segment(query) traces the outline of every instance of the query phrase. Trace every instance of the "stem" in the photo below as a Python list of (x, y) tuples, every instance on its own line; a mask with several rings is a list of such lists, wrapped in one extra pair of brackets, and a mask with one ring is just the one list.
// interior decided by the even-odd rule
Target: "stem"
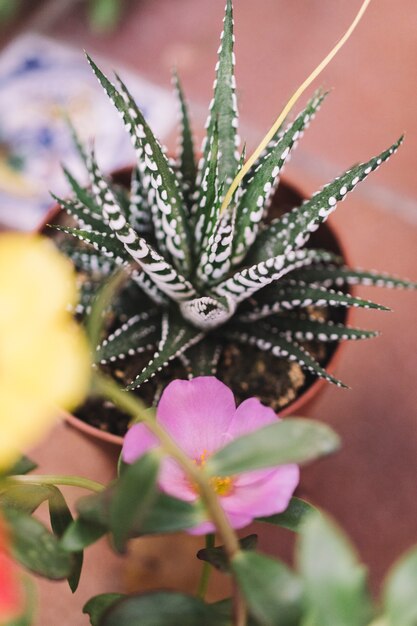
[(93, 492), (97, 492), (98, 493), (104, 490), (105, 486), (102, 484), (89, 479), (77, 476), (53, 475), (16, 475), (9, 478), (15, 482), (27, 484), (41, 484), (60, 485), (64, 485), (83, 488)]
[[(211, 570), (210, 564), (206, 561), (204, 561), (203, 565), (197, 593), (197, 596), (203, 600), (204, 600), (207, 592), (208, 586)], [(205, 545), (207, 549), (214, 547), (215, 543), (215, 534), (207, 534), (205, 540)]]
[(220, 215), (226, 210), (230, 203), (234, 193), (243, 178), (258, 158), (283, 122), (292, 108), (304, 92), (326, 67), (350, 37), (353, 32), (360, 21), (371, 0), (364, 0), (360, 9), (349, 28), (335, 46), (298, 88), (292, 96), (271, 128), (250, 157), (246, 162), (232, 182), (225, 196), (220, 209)]
[(135, 419), (142, 421), (159, 440), (165, 452), (179, 463), (192, 481), (196, 484), (202, 499), (222, 539), (227, 556), (231, 559), (240, 551), (238, 539), (228, 520), (210, 483), (209, 479), (205, 474), (182, 450), (159, 423), (155, 419), (154, 415), (146, 409), (145, 405), (134, 395), (122, 390), (112, 379), (96, 371), (94, 381), (96, 391), (114, 402), (118, 407), (127, 412)]
[(247, 613), (246, 604), (244, 598), (239, 589), (235, 580), (233, 586), (233, 612), (234, 626), (246, 626), (247, 622)]

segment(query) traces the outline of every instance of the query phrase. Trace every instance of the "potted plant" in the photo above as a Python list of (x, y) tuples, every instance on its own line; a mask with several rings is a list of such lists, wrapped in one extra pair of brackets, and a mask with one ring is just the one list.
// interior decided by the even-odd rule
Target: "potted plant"
[[(301, 410), (305, 399), (290, 405), (312, 385), (305, 398), (316, 393), (315, 377), (342, 387), (346, 386), (324, 368), (342, 340), (372, 338), (378, 333), (346, 326), (346, 308), (359, 307), (387, 310), (383, 306), (354, 296), (346, 290), (352, 284), (413, 288), (414, 284), (387, 275), (350, 269), (335, 236), (329, 246), (321, 228), (335, 208), (363, 180), (396, 152), (402, 138), (372, 159), (353, 167), (304, 202), (291, 187), (276, 193), (282, 170), (295, 146), (327, 95), (318, 90), (292, 123), (285, 127), (283, 113), (256, 151), (246, 161), (245, 150), (239, 151), (238, 122), (234, 74), (233, 29), (232, 4), (227, 2), (214, 90), (201, 157), (197, 165), (187, 108), (179, 80), (173, 77), (181, 111), (181, 149), (178, 159), (169, 158), (150, 129), (123, 81), (116, 75), (117, 86), (113, 85), (89, 57), (94, 73), (121, 116), (136, 151), (137, 161), (131, 172), (120, 173), (111, 180), (100, 171), (94, 153), (88, 153), (74, 136), (89, 174), (92, 188), (84, 189), (68, 171), (64, 171), (76, 197), (66, 200), (57, 197), (60, 206), (77, 223), (75, 228), (67, 223), (56, 224), (57, 230), (73, 237), (72, 246), (67, 236), (60, 243), (81, 274), (82, 298), (77, 313), (86, 318), (98, 287), (113, 273), (122, 270), (127, 276), (116, 298), (108, 305), (106, 334), (98, 338), (95, 362), (151, 404), (155, 403), (167, 382), (173, 378), (217, 373), (223, 381), (233, 386), (240, 401), (255, 394), (277, 410)], [(91, 401), (78, 415), (111, 432), (110, 439), (120, 442), (129, 420), (111, 407)]]
[[(363, 337), (373, 334), (339, 326), (325, 316), (333, 306), (382, 307), (327, 288), (355, 281), (394, 286), (414, 286), (406, 281), (343, 268), (335, 251), (306, 246), (307, 240), (351, 189), (394, 152), (399, 142), (371, 161), (353, 168), (301, 206), (260, 226), (265, 206), (281, 168), (298, 136), (325, 96), (319, 92), (288, 129), (274, 131), (248, 161), (234, 155), (235, 139), (231, 5), (228, 1), (218, 69), (218, 77), (198, 182), (192, 190), (193, 175), (187, 182), (185, 164), (192, 165), (191, 150), (184, 150), (179, 169), (166, 158), (122, 83), (118, 92), (92, 62), (94, 70), (121, 112), (142, 160), (133, 173), (134, 194), (103, 178), (93, 156), (80, 149), (92, 177), (92, 191), (85, 190), (68, 174), (78, 200), (60, 202), (82, 225), (78, 230), (62, 224), (58, 229), (94, 246), (97, 252), (61, 243), (80, 270), (83, 300), (72, 308), (81, 315), (87, 312), (87, 331), (97, 362), (92, 374), (94, 394), (126, 416), (132, 425), (125, 436), (117, 479), (107, 486), (82, 477), (32, 474), (33, 465), (26, 459), (13, 468), (20, 433), (13, 415), (0, 418), (8, 428), (0, 449), (0, 559), (9, 597), (0, 596), (0, 616), (30, 623), (30, 606), (23, 618), (14, 559), (35, 573), (57, 580), (66, 578), (75, 591), (82, 568), (82, 551), (106, 534), (117, 551), (124, 552), (132, 538), (178, 530), (206, 535), (206, 546), (198, 554), (204, 564), (198, 596), (163, 591), (128, 597), (108, 593), (92, 599), (85, 607), (93, 626), (200, 624), (298, 626), (309, 624), (359, 626), (412, 626), (416, 615), (414, 587), (416, 562), (415, 550), (393, 571), (385, 588), (383, 608), (373, 608), (367, 592), (364, 571), (339, 532), (307, 503), (292, 497), (299, 475), (298, 465), (336, 451), (340, 440), (327, 425), (299, 418), (278, 420), (274, 410), (250, 396), (236, 406), (232, 391), (211, 374), (218, 341), (241, 341), (271, 355), (297, 361), (328, 381), (342, 385), (298, 343)], [(8, 409), (22, 417), (29, 432), (37, 436), (39, 424), (49, 423), (57, 392), (63, 392), (68, 404), (85, 391), (87, 375), (85, 343), (77, 332), (84, 349), (70, 358), (76, 385), (71, 393), (60, 385), (60, 372), (53, 365), (66, 361), (68, 344), (56, 341), (63, 333), (70, 336), (74, 325), (62, 311), (69, 281), (56, 275), (48, 286), (58, 299), (40, 299), (34, 343), (37, 353), (28, 352), (25, 340), (33, 333), (33, 321), (22, 297), (32, 294), (30, 281), (17, 284), (8, 278), (28, 251), (23, 244), (6, 272), (0, 261), (0, 273), (19, 317), (1, 318), (2, 339), (25, 348), (2, 366), (14, 375), (6, 381), (20, 382), (19, 355), (30, 374), (25, 406), (38, 409), (33, 415), (22, 411), (20, 386), (3, 387)], [(256, 537), (236, 534), (252, 520), (300, 532), (298, 572), (255, 550)], [(157, 411), (147, 409), (134, 390), (176, 357), (186, 357), (192, 380), (171, 380), (156, 399)], [(152, 343), (154, 336), (159, 350), (124, 390), (119, 383), (127, 374), (103, 367)], [(230, 575), (233, 593), (218, 604), (205, 601), (209, 564)], [(49, 387), (33, 367), (44, 343), (53, 347), (48, 365), (57, 384)], [(83, 487), (93, 493), (76, 503), (75, 520), (60, 490), (61, 485)], [(49, 507), (51, 530), (31, 516), (44, 501)], [(25, 263), (25, 272), (31, 270), (39, 281), (38, 264)], [(225, 155), (234, 163), (229, 182)], [(222, 127), (222, 113), (229, 123)]]

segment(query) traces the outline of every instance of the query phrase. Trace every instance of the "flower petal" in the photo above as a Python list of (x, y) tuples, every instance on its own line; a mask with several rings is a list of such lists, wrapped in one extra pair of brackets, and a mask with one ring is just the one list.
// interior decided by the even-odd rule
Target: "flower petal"
[(192, 485), (176, 461), (170, 458), (164, 458), (161, 465), (158, 483), (162, 490), (169, 495), (185, 501), (192, 502), (197, 499), (197, 492), (193, 489)]
[(191, 458), (198, 460), (203, 453), (208, 455), (224, 445), (224, 437), (229, 428), (236, 409), (232, 391), (220, 381), (214, 377), (197, 377), (189, 381), (177, 380), (170, 383), (164, 391), (160, 400), (157, 411), (157, 419), (163, 425), (173, 438)]
[(240, 515), (250, 515), (252, 519), (261, 516), (266, 516), (275, 514), (284, 511), (287, 507), (295, 489), (299, 481), (299, 468), (295, 465), (286, 465), (275, 469), (266, 476), (253, 483), (235, 487), (234, 491), (228, 496), (222, 498), (221, 502), (222, 506), (227, 514)]
[[(240, 529), (250, 524), (253, 519), (251, 515), (244, 514), (246, 515), (231, 514), (226, 512), (230, 525), (235, 529)], [(216, 529), (212, 522), (207, 521), (200, 524), (192, 528), (186, 530), (187, 533), (193, 535), (201, 535), (216, 532)]]
[(275, 412), (270, 408), (265, 406), (256, 398), (249, 398), (241, 403), (236, 410), (232, 421), (227, 432), (227, 439), (226, 443), (232, 440), (257, 430), (269, 424), (274, 423), (279, 419)]
[(144, 454), (159, 445), (159, 442), (156, 436), (152, 434), (145, 425), (141, 423), (137, 423), (130, 428), (125, 436), (122, 451), (122, 458), (125, 463), (133, 463)]

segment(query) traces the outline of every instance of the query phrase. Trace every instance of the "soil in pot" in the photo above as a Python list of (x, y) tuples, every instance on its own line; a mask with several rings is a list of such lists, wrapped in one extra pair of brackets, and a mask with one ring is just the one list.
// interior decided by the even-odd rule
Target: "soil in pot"
[[(218, 368), (217, 376), (233, 390), (238, 403), (249, 397), (257, 397), (266, 405), (278, 412), (289, 406), (317, 382), (316, 378), (302, 370), (298, 364), (279, 358), (250, 346), (243, 346), (237, 343), (225, 342)], [(108, 401), (91, 398), (76, 412), (76, 417), (99, 430), (118, 436), (123, 436), (127, 429), (130, 418), (122, 413)], [(187, 373), (181, 362), (177, 359), (135, 392), (149, 407), (156, 403), (165, 386), (173, 379), (187, 377)], [(101, 367), (123, 385), (131, 382), (153, 355), (145, 352)], [(270, 220), (281, 215), (302, 202), (302, 196), (292, 187), (286, 184), (281, 184), (270, 209)], [(319, 247), (342, 255), (339, 243), (330, 228), (325, 223), (317, 232), (313, 233), (309, 243), (310, 247)], [(321, 365), (325, 367), (329, 362), (338, 346), (338, 342), (327, 343), (309, 342), (305, 346)], [(311, 308), (306, 312), (311, 318), (341, 322), (346, 322), (347, 309)], [(70, 223), (70, 219), (57, 207), (55, 215), (49, 216), (48, 223)], [(124, 170), (114, 175), (114, 181), (122, 185), (128, 185), (130, 178), (130, 170)], [(68, 239), (60, 233), (47, 228), (46, 232), (60, 245)]]

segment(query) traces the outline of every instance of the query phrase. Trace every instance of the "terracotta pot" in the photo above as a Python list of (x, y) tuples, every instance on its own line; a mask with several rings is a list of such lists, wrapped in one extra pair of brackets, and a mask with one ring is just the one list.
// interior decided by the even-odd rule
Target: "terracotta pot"
[[(319, 396), (329, 384), (324, 379), (316, 378), (306, 390), (280, 412), (280, 416), (298, 415), (306, 416)], [(312, 233), (310, 240), (315, 246), (325, 248), (342, 256), (346, 265), (350, 265), (348, 256), (334, 228), (324, 223), (317, 232)], [(270, 210), (273, 217), (274, 206), (290, 210), (301, 203), (305, 196), (294, 186), (283, 181), (279, 187)], [(95, 438), (121, 446), (124, 438), (101, 430), (86, 423), (80, 419), (63, 411), (63, 418), (72, 426), (84, 433)], [(54, 222), (63, 211), (57, 204), (52, 207), (38, 228), (39, 233), (50, 235), (51, 230), (47, 230), (46, 225)], [(341, 354), (343, 342), (339, 342), (324, 365), (331, 373), (335, 370)], [(119, 184), (129, 186), (131, 168), (127, 167), (115, 172), (112, 176), (113, 180)], [(343, 309), (344, 323), (349, 322), (351, 313), (350, 309)]]

